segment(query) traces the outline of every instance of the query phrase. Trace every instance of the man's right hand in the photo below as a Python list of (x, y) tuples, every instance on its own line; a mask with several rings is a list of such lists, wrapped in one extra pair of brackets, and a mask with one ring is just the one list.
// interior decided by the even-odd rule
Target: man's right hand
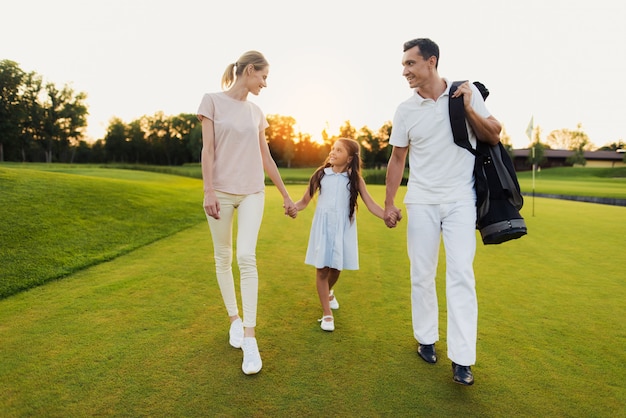
[(384, 221), (387, 227), (392, 228), (397, 227), (397, 222), (402, 219), (401, 211), (395, 205), (385, 206), (385, 212)]

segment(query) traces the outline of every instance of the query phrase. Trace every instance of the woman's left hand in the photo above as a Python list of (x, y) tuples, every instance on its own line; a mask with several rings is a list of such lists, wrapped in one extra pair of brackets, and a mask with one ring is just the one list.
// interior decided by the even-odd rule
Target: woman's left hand
[(296, 206), (293, 201), (289, 198), (285, 200), (283, 206), (285, 210), (285, 215), (287, 215), (293, 218), (294, 220), (297, 216), (298, 210)]

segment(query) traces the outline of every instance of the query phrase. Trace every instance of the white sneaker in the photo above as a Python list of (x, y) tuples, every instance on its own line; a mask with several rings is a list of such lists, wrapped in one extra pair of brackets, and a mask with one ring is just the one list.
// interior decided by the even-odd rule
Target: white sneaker
[(236, 320), (231, 323), (229, 333), (229, 342), (231, 346), (237, 348), (241, 348), (244, 337), (244, 329), (243, 324), (241, 318), (237, 318)]
[(261, 370), (262, 366), (262, 362), (258, 348), (256, 338), (252, 337), (245, 337), (242, 344), (243, 356), (242, 371), (247, 375), (256, 374)]
[[(335, 328), (334, 323), (334, 319), (332, 315), (327, 315), (318, 320), (320, 323), (321, 321), (320, 326), (322, 330), (332, 332)], [(329, 321), (325, 320), (327, 319), (331, 319)]]
[(334, 297), (334, 292), (335, 291), (331, 290), (329, 296), (330, 297), (332, 297), (333, 298), (329, 300), (329, 304), (331, 309), (335, 310), (339, 309), (339, 304), (335, 296)]

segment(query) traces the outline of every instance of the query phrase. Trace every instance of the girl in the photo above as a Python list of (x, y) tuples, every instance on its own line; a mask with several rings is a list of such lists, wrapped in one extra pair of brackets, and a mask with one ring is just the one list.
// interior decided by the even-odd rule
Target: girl
[(305, 263), (316, 267), (316, 287), (323, 311), (320, 326), (324, 331), (334, 331), (334, 320), (331, 309), (337, 309), (339, 305), (332, 290), (338, 279), (341, 270), (355, 270), (359, 269), (358, 258), (358, 247), (356, 219), (357, 198), (359, 194), (370, 212), (384, 220), (384, 209), (374, 201), (366, 189), (366, 185), (361, 175), (361, 162), (359, 154), (359, 143), (352, 139), (339, 138), (333, 145), (325, 163), (315, 171), (303, 196), (295, 205), (298, 211), (305, 209), (315, 193), (319, 191), (319, 196), (312, 223)]
[[(197, 114), (202, 126), (203, 147), (201, 160), (204, 189), (204, 208), (212, 236), (217, 280), (227, 312), (230, 318), (229, 342), (232, 346), (243, 350), (242, 370), (246, 374), (256, 374), (262, 369), (262, 363), (255, 334), (258, 293), (258, 274), (256, 262), (256, 245), (264, 208), (264, 170), (283, 196), (285, 213), (295, 218), (298, 212), (284, 185), (269, 149), (264, 132), (269, 125), (260, 108), (247, 100), (248, 94), (258, 95), (265, 86), (270, 66), (263, 55), (256, 51), (247, 51), (234, 63), (228, 65), (222, 78), (222, 87), (225, 91), (203, 95)], [(243, 314), (243, 321), (239, 315), (232, 268), (233, 250), (232, 233), (235, 211), (238, 215), (237, 250), (237, 259), (240, 275), (240, 286)]]

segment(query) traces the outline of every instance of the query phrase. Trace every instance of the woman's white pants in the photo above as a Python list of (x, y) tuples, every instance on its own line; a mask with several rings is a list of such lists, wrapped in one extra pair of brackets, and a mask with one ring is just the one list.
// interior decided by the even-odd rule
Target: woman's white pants
[(232, 238), (235, 215), (237, 211), (237, 229), (236, 252), (237, 260), (240, 276), (240, 287), (243, 312), (243, 327), (256, 327), (258, 292), (258, 273), (256, 261), (256, 248), (258, 236), (264, 210), (264, 192), (247, 195), (234, 195), (221, 192), (216, 192), (220, 205), (220, 219), (217, 220), (207, 215), (208, 222), (212, 236), (217, 279), (224, 303), (229, 316), (234, 316), (239, 314), (232, 267), (233, 255), (233, 243)]

